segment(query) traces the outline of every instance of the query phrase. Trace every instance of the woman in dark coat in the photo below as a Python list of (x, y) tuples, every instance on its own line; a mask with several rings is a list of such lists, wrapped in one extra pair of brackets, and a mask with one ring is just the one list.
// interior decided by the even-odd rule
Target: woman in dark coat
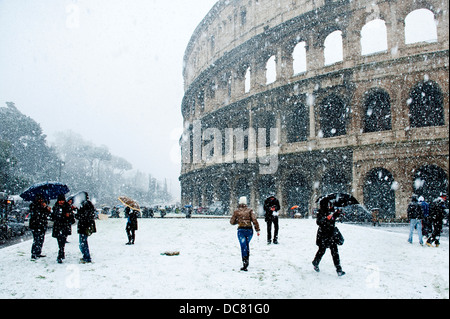
[(58, 263), (62, 263), (62, 260), (65, 259), (65, 245), (67, 241), (67, 236), (71, 234), (71, 225), (75, 223), (75, 219), (70, 205), (66, 201), (64, 195), (59, 195), (57, 201), (54, 206), (51, 216), (51, 220), (54, 222), (53, 227), (52, 233), (52, 237), (56, 238), (58, 243), (59, 249), (57, 260)]
[(333, 260), (338, 276), (341, 276), (345, 274), (340, 264), (340, 259), (337, 244), (338, 246), (338, 242), (342, 237), (340, 233), (336, 233), (337, 228), (335, 226), (336, 218), (339, 216), (340, 212), (335, 210), (333, 206), (330, 202), (321, 203), (317, 216), (316, 224), (319, 226), (316, 239), (316, 244), (319, 248), (314, 259), (312, 263), (315, 271), (320, 272), (319, 264), (327, 248), (330, 248)]
[(138, 212), (134, 210), (132, 212), (129, 207), (126, 207), (125, 212), (125, 213), (128, 218), (126, 226), (126, 230), (128, 238), (128, 243), (127, 241), (126, 245), (134, 245), (135, 241), (135, 231), (138, 230), (138, 223), (137, 218)]
[(95, 207), (89, 199), (88, 194), (86, 194), (86, 200), (82, 204), (80, 209), (78, 209), (78, 213), (74, 217), (78, 219), (79, 247), (83, 257), (80, 261), (82, 263), (90, 263), (91, 259), (88, 242), (88, 237), (92, 234), (96, 232), (95, 220)]
[(29, 228), (31, 229), (33, 236), (33, 242), (31, 250), (31, 259), (34, 260), (38, 258), (45, 257), (45, 255), (42, 255), (42, 247), (44, 242), (48, 221), (48, 216), (50, 215), (51, 209), (47, 204), (45, 199), (42, 194), (38, 194), (32, 204), (30, 204), (30, 212), (31, 214), (29, 222)]

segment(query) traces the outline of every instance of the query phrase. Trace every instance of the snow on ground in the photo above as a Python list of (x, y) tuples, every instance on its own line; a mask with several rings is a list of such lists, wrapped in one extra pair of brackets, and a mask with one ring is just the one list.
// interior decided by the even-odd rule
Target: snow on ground
[[(415, 233), (413, 245), (407, 243), (407, 229), (393, 231), (388, 228), (376, 228), (345, 224), (338, 225), (345, 238), (345, 245), (340, 247), (341, 262), (346, 275), (342, 277), (337, 276), (328, 250), (322, 261), (320, 274), (314, 271), (311, 264), (317, 249), (315, 242), (317, 227), (314, 220), (280, 219), (280, 245), (266, 245), (266, 224), (263, 219), (259, 220), (262, 230), (260, 239), (255, 235), (251, 243), (251, 254), (249, 272), (240, 272), (241, 259), (235, 226), (231, 226), (228, 219), (140, 219), (135, 246), (126, 246), (125, 219), (112, 219), (97, 222), (97, 233), (88, 238), (94, 264), (79, 264), (80, 255), (75, 225), (66, 248), (66, 259), (64, 264), (56, 264), (57, 246), (56, 239), (47, 234), (42, 251), (48, 256), (35, 262), (30, 260), (31, 240), (0, 250), (0, 298), (88, 298), (217, 299), (276, 299), (309, 298), (318, 299), (355, 298), (410, 299), (449, 298), (449, 237), (443, 237), (440, 248), (421, 247)], [(161, 252), (179, 250), (180, 256), (163, 256)]]

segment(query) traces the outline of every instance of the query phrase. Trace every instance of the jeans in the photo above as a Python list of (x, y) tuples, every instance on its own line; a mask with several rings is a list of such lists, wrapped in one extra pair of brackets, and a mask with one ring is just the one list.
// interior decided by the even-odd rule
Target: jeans
[(88, 240), (88, 236), (83, 234), (79, 234), (79, 247), (81, 252), (83, 256), (83, 260), (86, 262), (91, 262), (91, 260), (88, 243), (87, 238)]
[(417, 228), (419, 240), (419, 242), (422, 246), (423, 244), (422, 225), (422, 220), (420, 219), (411, 219), (410, 222), (410, 231), (408, 241), (410, 243), (412, 243), (413, 239), (412, 240), (414, 229)]
[(249, 245), (251, 240), (253, 236), (253, 229), (251, 228), (240, 228), (237, 233), (238, 235), (239, 242), (241, 247), (241, 253), (243, 258), (249, 256), (250, 254), (250, 249)]

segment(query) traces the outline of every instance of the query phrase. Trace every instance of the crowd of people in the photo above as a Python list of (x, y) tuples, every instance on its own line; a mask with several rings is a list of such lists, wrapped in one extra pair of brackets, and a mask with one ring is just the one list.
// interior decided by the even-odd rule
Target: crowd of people
[[(63, 194), (59, 195), (55, 204), (51, 209), (43, 194), (38, 194), (30, 207), (31, 216), (29, 226), (33, 235), (33, 242), (31, 250), (32, 261), (46, 256), (41, 254), (49, 218), (53, 222), (52, 237), (56, 238), (59, 249), (56, 261), (61, 264), (65, 257), (65, 245), (72, 230), (72, 226), (78, 218), (79, 247), (82, 254), (81, 263), (91, 263), (88, 241), (88, 237), (96, 232), (95, 219), (95, 208), (86, 193), (86, 198), (79, 207), (74, 206), (72, 199), (67, 200)], [(412, 244), (414, 229), (418, 232), (419, 244), (424, 245), (423, 236), (427, 238), (426, 245), (438, 247), (447, 205), (447, 193), (443, 193), (430, 204), (427, 203), (422, 196), (413, 195), (407, 210), (407, 215), (410, 222), (410, 230), (408, 242)], [(344, 238), (335, 224), (341, 213), (340, 207), (335, 207), (332, 201), (321, 201), (319, 205), (316, 221), (318, 228), (316, 239), (318, 250), (312, 262), (313, 268), (316, 272), (320, 272), (319, 263), (329, 247), (338, 277), (345, 274), (341, 267), (338, 246), (344, 244)], [(250, 244), (255, 230), (260, 237), (260, 227), (255, 212), (248, 205), (246, 197), (240, 197), (239, 203), (230, 220), (231, 225), (238, 225), (237, 233), (240, 246), (243, 265), (241, 271), (247, 271), (250, 263)], [(267, 225), (267, 244), (278, 244), (279, 223), (278, 216), (280, 209), (280, 204), (276, 196), (269, 196), (264, 203), (265, 221)], [(125, 213), (127, 222), (125, 227), (128, 239), (127, 245), (135, 245), (135, 233), (138, 228), (138, 212), (126, 206)], [(274, 231), (272, 236), (272, 225)]]
[(425, 201), (423, 196), (412, 195), (410, 204), (408, 205), (407, 214), (410, 225), (410, 229), (408, 242), (412, 244), (413, 242), (413, 238), (414, 230), (417, 230), (419, 242), (420, 245), (424, 245), (423, 237), (427, 238), (426, 243), (427, 246), (432, 247), (432, 246), (439, 247), (440, 243), (440, 237), (443, 225), (443, 220), (445, 216), (445, 212), (447, 205), (447, 194), (442, 192), (438, 198), (437, 198), (430, 204)]
[(53, 222), (52, 237), (56, 238), (59, 249), (56, 262), (61, 263), (65, 257), (65, 245), (67, 242), (67, 237), (72, 233), (72, 225), (75, 224), (75, 219), (78, 219), (77, 229), (79, 236), (79, 247), (82, 254), (81, 263), (90, 263), (91, 259), (88, 242), (88, 237), (92, 234), (96, 232), (95, 219), (95, 208), (87, 195), (80, 208), (74, 207), (72, 200), (66, 200), (64, 193), (59, 195), (55, 204), (52, 209), (44, 195), (38, 193), (30, 206), (30, 210), (31, 216), (29, 222), (29, 227), (33, 235), (33, 241), (31, 251), (31, 259), (34, 260), (45, 257), (42, 253), (42, 249), (48, 225), (49, 216)]

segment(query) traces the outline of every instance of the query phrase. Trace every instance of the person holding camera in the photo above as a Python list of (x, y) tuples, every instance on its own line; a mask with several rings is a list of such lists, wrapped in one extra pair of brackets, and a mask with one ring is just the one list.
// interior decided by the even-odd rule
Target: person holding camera
[(265, 216), (265, 220), (267, 224), (267, 243), (269, 246), (272, 242), (272, 223), (274, 226), (274, 231), (273, 244), (278, 244), (278, 235), (279, 229), (278, 212), (280, 209), (280, 204), (278, 200), (275, 196), (270, 196), (265, 200), (264, 205)]

